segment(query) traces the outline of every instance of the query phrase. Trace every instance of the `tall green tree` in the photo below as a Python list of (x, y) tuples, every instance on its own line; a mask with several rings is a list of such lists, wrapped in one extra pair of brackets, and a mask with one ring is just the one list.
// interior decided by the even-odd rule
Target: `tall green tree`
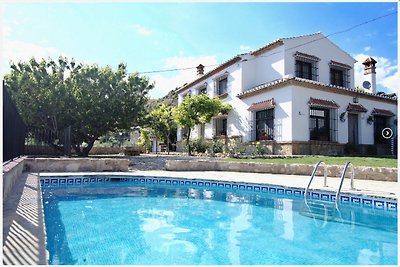
[(20, 62), (16, 64), (11, 64), (11, 73), (5, 76), (5, 85), (25, 121), (29, 126), (44, 127), (56, 130), (71, 126), (72, 132), (71, 144), (79, 156), (87, 156), (95, 141), (101, 136), (111, 131), (122, 130), (127, 130), (131, 127), (140, 124), (141, 120), (145, 113), (144, 106), (148, 99), (147, 94), (153, 87), (148, 78), (140, 76), (136, 73), (128, 75), (125, 64), (119, 64), (117, 70), (113, 71), (110, 66), (100, 67), (94, 64), (90, 65), (78, 64), (73, 60), (61, 57), (57, 61), (43, 59), (38, 62), (33, 58), (28, 62)]
[(188, 147), (188, 155), (191, 155), (191, 151), (190, 140), (191, 130), (194, 126), (202, 124), (209, 123), (213, 117), (219, 114), (227, 114), (232, 108), (229, 104), (225, 103), (219, 98), (209, 98), (209, 96), (205, 94), (189, 97), (188, 95), (175, 110), (174, 116), (176, 121), (178, 125), (184, 128), (188, 129), (186, 139), (186, 143)]
[(153, 130), (156, 135), (162, 140), (167, 143), (167, 149), (168, 155), (170, 152), (170, 137), (171, 133), (176, 126), (177, 126), (173, 116), (174, 112), (174, 107), (165, 105), (166, 104), (161, 104), (157, 109), (153, 110), (150, 114), (151, 118), (151, 122), (150, 126)]

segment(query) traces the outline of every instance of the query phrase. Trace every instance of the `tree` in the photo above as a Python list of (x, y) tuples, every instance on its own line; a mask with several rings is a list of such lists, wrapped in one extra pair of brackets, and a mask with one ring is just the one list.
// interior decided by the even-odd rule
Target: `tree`
[(202, 124), (209, 123), (213, 117), (221, 113), (226, 114), (231, 110), (231, 106), (218, 98), (209, 98), (209, 96), (205, 94), (190, 97), (188, 95), (181, 104), (176, 108), (174, 116), (176, 121), (178, 125), (184, 128), (188, 129), (186, 139), (186, 143), (188, 147), (188, 155), (191, 155), (190, 139), (191, 129), (196, 125)]
[(157, 108), (150, 113), (151, 118), (151, 122), (150, 126), (153, 130), (157, 137), (158, 137), (167, 143), (167, 151), (169, 155), (170, 149), (169, 151), (170, 143), (170, 137), (172, 130), (176, 127), (176, 123), (173, 117), (174, 109), (174, 107), (162, 104), (162, 105)]
[(144, 106), (147, 101), (147, 92), (153, 88), (147, 77), (141, 77), (136, 73), (128, 75), (126, 65), (121, 63), (115, 72), (110, 66), (100, 67), (94, 64), (90, 65), (76, 64), (73, 58), (70, 62), (67, 58), (60, 57), (57, 62), (50, 59), (38, 62), (33, 58), (28, 62), (20, 62), (16, 64), (11, 64), (11, 73), (5, 76), (5, 85), (26, 123), (30, 126), (50, 128), (56, 130), (71, 126), (72, 131), (71, 142), (78, 156), (87, 156), (95, 141), (101, 136), (111, 131), (122, 130), (127, 130), (131, 127), (140, 124), (141, 120), (145, 113)]

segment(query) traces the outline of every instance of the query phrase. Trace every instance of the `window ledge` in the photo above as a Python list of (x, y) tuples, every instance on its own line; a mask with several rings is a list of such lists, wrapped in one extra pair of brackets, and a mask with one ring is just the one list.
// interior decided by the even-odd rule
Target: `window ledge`
[(222, 95), (217, 95), (218, 98), (226, 98), (228, 95), (227, 91), (226, 93), (220, 94)]

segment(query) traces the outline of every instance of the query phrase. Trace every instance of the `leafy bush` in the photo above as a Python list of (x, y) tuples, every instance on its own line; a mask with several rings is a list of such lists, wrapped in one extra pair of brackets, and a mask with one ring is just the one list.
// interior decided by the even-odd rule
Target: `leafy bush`
[(149, 135), (150, 135), (149, 130), (148, 130), (144, 128), (140, 130), (140, 136), (139, 140), (138, 145), (144, 148), (148, 151), (152, 150), (151, 149), (151, 141)]
[(246, 151), (246, 145), (243, 144), (240, 140), (236, 139), (230, 139), (228, 144), (227, 151), (228, 153), (232, 155), (239, 154), (244, 154)]
[(264, 145), (259, 142), (257, 142), (256, 145), (256, 154), (259, 155), (264, 155), (266, 153), (266, 149)]
[(212, 152), (215, 153), (223, 153), (224, 151), (224, 145), (225, 147), (223, 140), (218, 139), (214, 138), (212, 144)]
[(195, 152), (200, 153), (204, 153), (208, 150), (209, 146), (205, 140), (200, 138), (198, 139), (191, 140), (191, 146)]

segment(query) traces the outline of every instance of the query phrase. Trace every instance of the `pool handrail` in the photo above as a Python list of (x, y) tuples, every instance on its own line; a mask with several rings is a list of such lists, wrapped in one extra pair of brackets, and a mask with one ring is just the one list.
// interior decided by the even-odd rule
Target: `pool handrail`
[(323, 164), (324, 168), (324, 187), (327, 187), (327, 167), (324, 161), (320, 160), (315, 166), (313, 172), (312, 172), (310, 180), (305, 190), (304, 195), (305, 200), (307, 197), (308, 192), (311, 184), (313, 180), (317, 170), (320, 164)]
[(350, 165), (351, 169), (351, 173), (350, 180), (351, 178), (350, 185), (350, 189), (353, 190), (354, 190), (354, 168), (353, 164), (349, 161), (348, 161), (345, 166), (342, 173), (340, 182), (339, 187), (336, 193), (335, 199), (336, 205), (337, 206), (339, 202), (339, 197), (343, 183), (347, 169)]

